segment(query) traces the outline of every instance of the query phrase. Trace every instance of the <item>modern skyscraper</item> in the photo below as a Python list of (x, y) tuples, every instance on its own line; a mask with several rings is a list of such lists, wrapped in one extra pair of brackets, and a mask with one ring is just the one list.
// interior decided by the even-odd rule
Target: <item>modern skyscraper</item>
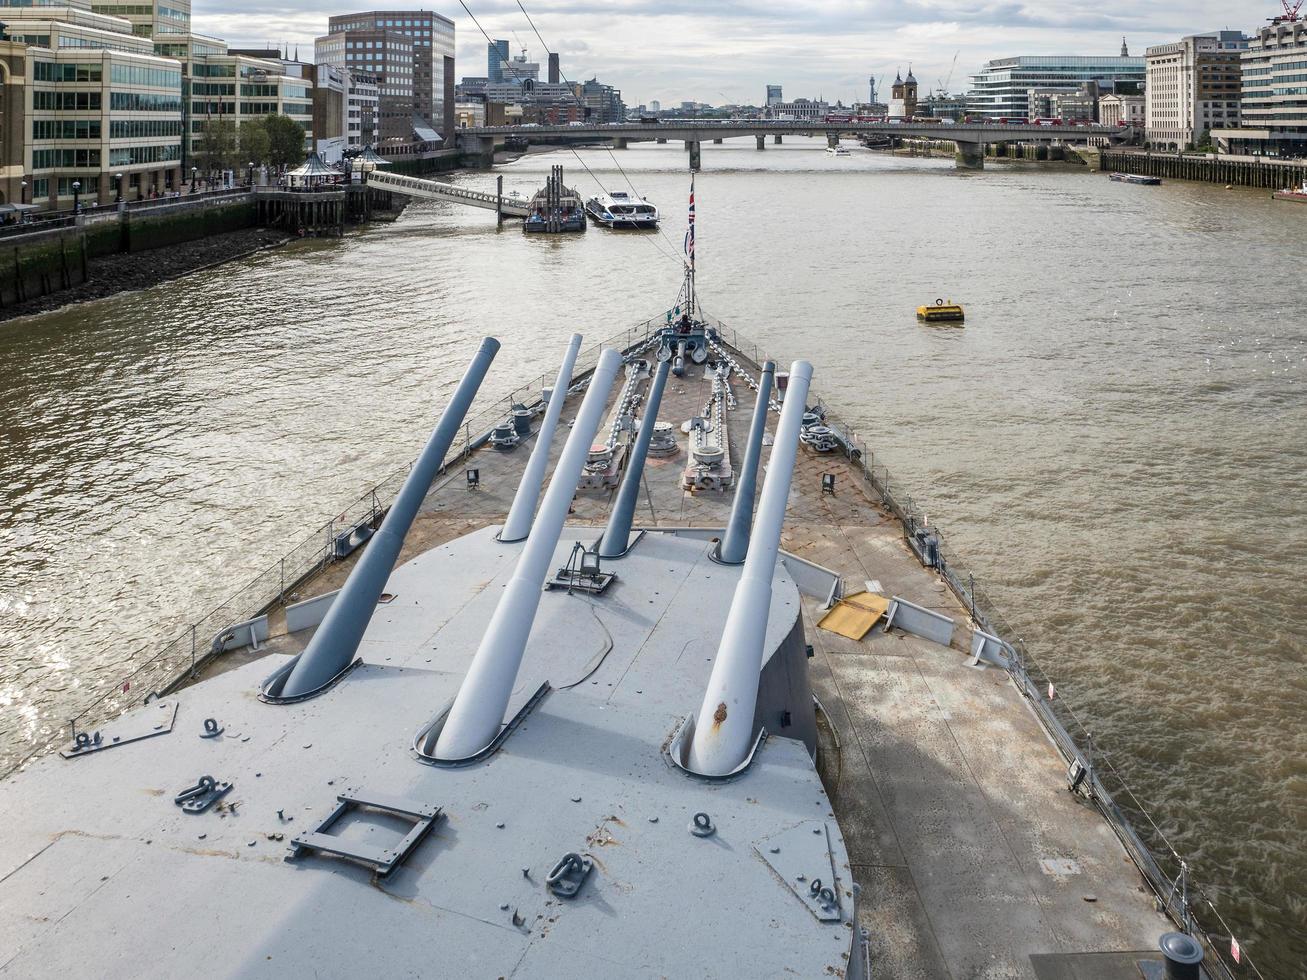
[(548, 82), (551, 84), (559, 84), (561, 80), (560, 58), (558, 53), (550, 53), (548, 63)]
[(766, 90), (766, 106), (772, 106), (777, 105), (783, 102), (782, 85), (767, 85)]
[(505, 80), (504, 71), (504, 65), (509, 59), (509, 42), (504, 39), (497, 39), (487, 46), (487, 77), (490, 83), (500, 83)]

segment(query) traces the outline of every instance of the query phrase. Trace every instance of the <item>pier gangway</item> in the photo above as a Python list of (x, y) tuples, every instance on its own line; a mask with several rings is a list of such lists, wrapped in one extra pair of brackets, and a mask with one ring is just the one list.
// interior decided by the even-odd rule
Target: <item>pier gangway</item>
[(372, 186), (419, 199), (447, 201), (499, 212), (508, 217), (526, 218), (530, 211), (530, 199), (516, 192), (503, 195), (472, 190), (453, 184), (381, 171), (371, 171), (367, 176), (367, 183)]

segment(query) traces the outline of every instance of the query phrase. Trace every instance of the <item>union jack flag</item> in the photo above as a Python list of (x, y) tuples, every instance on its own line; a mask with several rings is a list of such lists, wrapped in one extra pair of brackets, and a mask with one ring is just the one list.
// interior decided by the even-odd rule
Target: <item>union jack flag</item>
[(695, 237), (695, 216), (696, 218), (694, 183), (692, 179), (689, 201), (688, 220), (688, 228), (685, 239), (685, 253), (689, 261), (690, 266), (693, 267), (694, 263)]

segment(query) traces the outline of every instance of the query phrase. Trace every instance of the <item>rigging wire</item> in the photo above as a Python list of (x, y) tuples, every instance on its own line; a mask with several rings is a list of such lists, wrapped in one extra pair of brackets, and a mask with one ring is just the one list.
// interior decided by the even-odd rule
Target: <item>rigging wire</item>
[[(507, 59), (500, 54), (492, 39), (469, 8), (466, 0), (459, 0), (460, 5), (476, 27), (486, 40), (488, 45), (488, 50), (496, 51), (494, 52), (499, 55), (499, 60), (511, 68)], [(642, 240), (646, 240), (658, 250), (661, 256), (669, 258), (679, 265), (683, 265), (684, 261), (674, 252), (670, 253), (664, 250), (658, 240), (652, 237), (639, 236)], [(573, 155), (589, 175), (599, 188), (602, 193), (605, 189), (604, 184), (600, 181), (574, 148), (569, 148)], [(527, 19), (536, 35), (539, 40), (540, 37), (539, 33), (535, 28), (528, 14)], [(573, 99), (577, 101), (579, 106), (584, 107), (573, 93)], [(546, 53), (553, 54), (549, 50), (546, 45)], [(544, 45), (543, 39), (539, 42)], [(665, 231), (662, 236), (666, 238)], [(517, 4), (521, 9), (521, 3)], [(523, 7), (522, 12), (526, 13)], [(618, 169), (622, 170), (619, 164)], [(632, 190), (635, 190), (632, 184)], [(672, 243), (668, 240), (669, 245)]]
[[(523, 14), (537, 39), (548, 55), (553, 56), (553, 52), (543, 38), (523, 4), (520, 0), (516, 0), (517, 5)], [(637, 198), (643, 198), (631, 179), (619, 162), (611, 146), (604, 146), (619, 172)], [(560, 64), (559, 73), (560, 79), (567, 85), (572, 93), (573, 100), (577, 102), (578, 107), (584, 109), (584, 105), (576, 95), (571, 83), (562, 72)], [(675, 253), (675, 245), (662, 227), (660, 222), (658, 228), (659, 233)]]

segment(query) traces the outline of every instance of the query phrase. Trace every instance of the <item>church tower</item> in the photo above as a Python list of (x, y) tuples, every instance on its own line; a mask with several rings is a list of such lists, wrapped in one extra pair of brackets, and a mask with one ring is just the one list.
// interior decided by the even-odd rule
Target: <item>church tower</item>
[(911, 118), (915, 116), (918, 104), (918, 83), (914, 76), (910, 65), (908, 74), (903, 83), (903, 91), (904, 113), (906, 117)]

